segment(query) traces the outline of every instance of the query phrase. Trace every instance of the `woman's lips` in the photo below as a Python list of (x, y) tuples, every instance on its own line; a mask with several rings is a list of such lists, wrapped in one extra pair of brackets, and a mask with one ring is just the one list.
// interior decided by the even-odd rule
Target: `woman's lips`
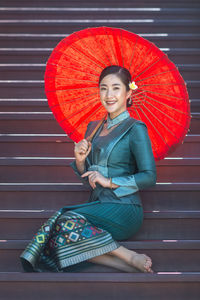
[(116, 101), (110, 101), (105, 103), (108, 105), (112, 105), (116, 103)]

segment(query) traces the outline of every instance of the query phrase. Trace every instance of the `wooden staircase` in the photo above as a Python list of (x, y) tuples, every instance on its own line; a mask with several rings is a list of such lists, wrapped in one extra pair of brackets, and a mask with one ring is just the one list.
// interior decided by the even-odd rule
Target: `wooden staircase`
[[(31, 1), (19, 0), (1, 0), (0, 15), (0, 169), (0, 299), (60, 299), (107, 299), (166, 300), (170, 299), (183, 300), (200, 300), (200, 145), (200, 59), (200, 1), (186, 0), (119, 1), (75, 0), (71, 1), (35, 0)], [(158, 177), (156, 187), (141, 192), (145, 216), (142, 228), (131, 240), (120, 242), (126, 247), (148, 255), (152, 258), (155, 274), (135, 273), (121, 273), (113, 269), (86, 263), (78, 274), (75, 266), (71, 268), (69, 273), (25, 273), (22, 268), (19, 256), (42, 224), (57, 210), (66, 205), (80, 204), (88, 200), (89, 192), (78, 180), (69, 165), (73, 158), (73, 143), (66, 135), (55, 120), (48, 106), (44, 91), (44, 73), (47, 60), (53, 49), (61, 39), (75, 31), (88, 27), (104, 26), (123, 28), (139, 34), (153, 42), (165, 52), (178, 67), (187, 84), (191, 102), (191, 127), (183, 143), (172, 155), (157, 163)]]

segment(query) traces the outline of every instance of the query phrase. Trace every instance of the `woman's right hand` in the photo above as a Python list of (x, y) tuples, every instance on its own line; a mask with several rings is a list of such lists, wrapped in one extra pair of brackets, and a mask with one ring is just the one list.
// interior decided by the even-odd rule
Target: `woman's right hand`
[(75, 144), (74, 152), (76, 160), (79, 162), (85, 162), (85, 160), (89, 153), (90, 153), (92, 144), (85, 139), (81, 140), (80, 142), (76, 143)]

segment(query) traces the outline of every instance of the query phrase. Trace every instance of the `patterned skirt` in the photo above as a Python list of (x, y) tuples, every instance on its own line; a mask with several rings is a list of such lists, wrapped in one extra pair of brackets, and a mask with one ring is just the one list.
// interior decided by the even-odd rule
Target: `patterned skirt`
[(80, 205), (66, 206), (58, 211), (42, 225), (26, 248), (20, 256), (21, 263), (26, 272), (45, 272), (49, 271), (58, 272), (66, 272), (70, 270), (69, 266), (72, 266), (88, 260), (92, 258), (109, 252), (118, 248), (120, 245), (117, 241), (128, 239), (138, 231), (142, 224), (143, 220), (143, 207), (135, 204), (102, 203), (98, 201), (93, 202)]

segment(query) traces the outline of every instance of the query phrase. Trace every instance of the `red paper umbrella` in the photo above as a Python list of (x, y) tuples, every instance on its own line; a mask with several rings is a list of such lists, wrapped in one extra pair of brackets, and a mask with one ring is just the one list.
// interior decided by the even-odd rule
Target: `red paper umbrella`
[(161, 159), (174, 150), (176, 146), (180, 144), (188, 130), (190, 122), (190, 109), (188, 95), (185, 83), (176, 67), (163, 52), (152, 43), (137, 35), (128, 31), (119, 28), (101, 27), (89, 28), (74, 33), (63, 39), (55, 48), (49, 58), (47, 63), (45, 75), (45, 90), (49, 105), (57, 121), (70, 138), (76, 142), (80, 141), (83, 137), (88, 123), (93, 120), (99, 120), (106, 115), (106, 111), (100, 101), (98, 83), (99, 75), (104, 68), (111, 65), (118, 65), (126, 68), (130, 71), (132, 79), (138, 87), (132, 94), (133, 105), (128, 108), (131, 117), (143, 121), (147, 126), (152, 145), (155, 160)]

